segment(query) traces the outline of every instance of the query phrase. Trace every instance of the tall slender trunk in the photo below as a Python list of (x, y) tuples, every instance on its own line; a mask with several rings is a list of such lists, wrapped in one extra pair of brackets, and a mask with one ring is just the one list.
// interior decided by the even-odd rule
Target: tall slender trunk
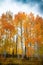
[[(26, 56), (27, 48), (26, 47), (26, 43), (25, 45), (25, 58)], [(27, 28), (26, 26), (26, 30), (23, 32), (27, 34)], [(28, 38), (25, 38), (25, 42), (27, 39)]]
[[(32, 31), (31, 33), (31, 27), (32, 23), (31, 22), (30, 29), (30, 41), (31, 39), (31, 35)], [(31, 41), (30, 44), (30, 54), (32, 54), (31, 51)], [(31, 55), (29, 56), (31, 57)], [(31, 59), (32, 58), (30, 58), (30, 59)]]
[(17, 54), (17, 46), (18, 40), (18, 36), (16, 36), (16, 56)]
[[(26, 56), (26, 43), (25, 44), (25, 58)], [(26, 41), (26, 39), (24, 40)]]
[[(17, 29), (17, 35), (16, 35), (16, 56), (17, 56), (17, 44), (18, 44), (18, 29)], [(17, 27), (18, 28), (18, 27)]]
[(23, 56), (23, 46), (22, 35), (22, 21), (20, 22), (21, 28), (21, 44), (22, 54), (22, 58)]

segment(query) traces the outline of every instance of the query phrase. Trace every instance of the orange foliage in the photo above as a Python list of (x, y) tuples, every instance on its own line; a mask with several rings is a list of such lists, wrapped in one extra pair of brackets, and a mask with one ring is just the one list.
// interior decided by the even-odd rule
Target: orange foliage
[(5, 29), (9, 29), (11, 31), (15, 29), (14, 26), (6, 22), (3, 22), (3, 28)]
[[(12, 19), (11, 23), (8, 23), (9, 19), (8, 21), (7, 16), (6, 14), (2, 14), (0, 21), (2, 23), (0, 23), (2, 26), (1, 30), (0, 28), (0, 34), (1, 32), (0, 36), (1, 38), (1, 34), (6, 34), (4, 33), (3, 33), (5, 29), (8, 30), (10, 30), (11, 34), (10, 32), (10, 37), (12, 37), (18, 33), (15, 34), (16, 30), (16, 28), (19, 24), (20, 23), (22, 22), (22, 28), (24, 29), (23, 32), (23, 36), (25, 40), (25, 44), (26, 48), (30, 49), (29, 50), (27, 53), (27, 55), (31, 56), (29, 55), (31, 55), (31, 51), (33, 50), (32, 54), (34, 51), (35, 50), (31, 47), (28, 47), (28, 46), (29, 43), (34, 44), (35, 44), (36, 40), (37, 41), (39, 46), (42, 42), (43, 40), (43, 19), (41, 17), (37, 16), (36, 15), (36, 19), (35, 16), (31, 13), (28, 15), (27, 16), (24, 12), (22, 13), (23, 12), (16, 14), (14, 17), (14, 19)], [(9, 18), (11, 18), (10, 15)], [(34, 35), (35, 33), (35, 37)], [(17, 32), (18, 32), (18, 31), (17, 30)], [(31, 36), (31, 34), (32, 34), (32, 35)]]

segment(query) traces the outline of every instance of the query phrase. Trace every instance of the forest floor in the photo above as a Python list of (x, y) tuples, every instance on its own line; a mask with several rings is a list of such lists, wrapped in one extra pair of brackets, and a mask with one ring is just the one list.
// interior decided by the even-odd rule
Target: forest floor
[(37, 59), (26, 59), (16, 58), (10, 57), (12, 58), (0, 58), (0, 65), (43, 65), (43, 60), (41, 58), (40, 60), (36, 58)]

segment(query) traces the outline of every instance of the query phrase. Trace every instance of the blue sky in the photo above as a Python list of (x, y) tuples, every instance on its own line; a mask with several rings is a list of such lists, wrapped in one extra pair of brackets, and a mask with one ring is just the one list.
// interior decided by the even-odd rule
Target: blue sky
[(5, 12), (10, 10), (12, 12), (15, 14), (19, 12), (24, 12), (28, 13), (33, 12), (35, 15), (40, 14), (38, 15), (43, 16), (43, 0), (0, 0), (0, 15), (4, 12), (5, 14)]

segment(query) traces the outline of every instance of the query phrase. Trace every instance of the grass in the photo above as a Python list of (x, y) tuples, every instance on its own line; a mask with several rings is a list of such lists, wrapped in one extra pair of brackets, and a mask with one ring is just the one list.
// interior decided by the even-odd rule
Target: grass
[(41, 59), (35, 59), (37, 58), (31, 59), (33, 58), (29, 59), (16, 58), (10, 57), (12, 58), (0, 58), (0, 65), (43, 65), (43, 60)]

